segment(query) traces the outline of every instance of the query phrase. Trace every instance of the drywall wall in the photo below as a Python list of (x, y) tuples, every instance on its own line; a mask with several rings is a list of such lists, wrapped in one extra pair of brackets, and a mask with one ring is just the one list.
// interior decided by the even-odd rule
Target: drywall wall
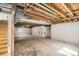
[(25, 39), (32, 36), (31, 28), (15, 28), (15, 38), (23, 40), (21, 39)]
[(73, 22), (71, 23), (66, 23), (53, 25), (51, 27), (51, 38), (54, 39), (63, 41), (72, 43), (77, 44), (79, 44), (79, 22)]
[(50, 37), (50, 27), (40, 26), (36, 26), (38, 27), (33, 27), (32, 30), (32, 34), (33, 36), (42, 37)]
[(8, 17), (8, 21), (10, 19), (11, 21), (11, 14), (9, 14), (4, 12), (0, 12), (0, 20), (7, 20), (6, 17)]

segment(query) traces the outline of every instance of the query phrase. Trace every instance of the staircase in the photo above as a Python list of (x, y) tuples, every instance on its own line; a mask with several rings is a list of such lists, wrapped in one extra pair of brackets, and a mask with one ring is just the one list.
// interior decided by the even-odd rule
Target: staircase
[(8, 54), (8, 22), (6, 21), (0, 21), (0, 56), (7, 56)]

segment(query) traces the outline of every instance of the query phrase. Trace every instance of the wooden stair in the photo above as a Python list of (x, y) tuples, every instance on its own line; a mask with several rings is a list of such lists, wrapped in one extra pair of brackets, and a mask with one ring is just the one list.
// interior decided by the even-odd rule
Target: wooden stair
[(4, 23), (0, 22), (0, 56), (7, 56), (8, 54), (8, 22), (6, 21), (2, 22)]

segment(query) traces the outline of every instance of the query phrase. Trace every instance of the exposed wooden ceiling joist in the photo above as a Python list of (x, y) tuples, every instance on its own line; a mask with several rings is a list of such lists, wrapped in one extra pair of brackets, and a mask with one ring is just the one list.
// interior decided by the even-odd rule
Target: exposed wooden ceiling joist
[(49, 15), (39, 11), (40, 10), (37, 10), (33, 8), (32, 8), (27, 12), (34, 12), (34, 14), (37, 14), (43, 16), (52, 20), (55, 19)]
[(65, 3), (61, 3), (62, 6), (68, 11), (71, 16), (75, 16), (73, 14), (66, 5)]
[[(41, 14), (41, 15), (38, 13), (30, 11), (27, 12), (40, 17), (45, 18), (45, 20), (51, 20), (51, 21), (53, 20), (49, 18)], [(26, 12), (26, 14), (27, 14), (27, 13)]]
[[(75, 16), (71, 17), (66, 19), (66, 20), (74, 19), (74, 20), (78, 18), (79, 18), (79, 16)], [(65, 19), (64, 19), (64, 20), (65, 20)]]
[(49, 15), (46, 15), (43, 13), (37, 11), (32, 8), (30, 10), (26, 12), (27, 15), (27, 12), (37, 15), (41, 17), (43, 17), (47, 19), (52, 21), (53, 18), (48, 16)]
[(44, 3), (45, 7), (46, 6), (57, 13), (63, 17), (66, 18), (66, 16), (61, 13), (52, 7), (51, 7), (48, 5)]
[(43, 10), (35, 6), (33, 6), (31, 7), (38, 11), (49, 15), (50, 16), (57, 19), (61, 19), (56, 16)]
[[(65, 4), (65, 3), (41, 3), (42, 7), (45, 7), (44, 9), (39, 6), (37, 6), (38, 4), (37, 5), (33, 5), (30, 7), (30, 4), (32, 4), (32, 3), (29, 3), (29, 4), (27, 3), (26, 4), (22, 4), (22, 5), (21, 4), (17, 4), (25, 8), (29, 5), (30, 8), (30, 10), (28, 10), (27, 12), (30, 12), (28, 14), (26, 13), (30, 17), (34, 19), (47, 20), (47, 21), (52, 20), (52, 21), (57, 21), (57, 22), (70, 22), (71, 21), (71, 19), (74, 19), (75, 20), (75, 19), (77, 20), (76, 18), (79, 18), (74, 16), (79, 16), (79, 13), (78, 12), (79, 12), (78, 6), (79, 4), (75, 4), (75, 5), (74, 4), (69, 4), (69, 3), (68, 4)], [(50, 9), (50, 10), (53, 10), (53, 11), (51, 11), (51, 13), (48, 11)], [(45, 8), (48, 8), (48, 9), (44, 10)], [(25, 5), (27, 5), (27, 6), (25, 7)], [(74, 10), (77, 10), (77, 11), (74, 11)], [(74, 5), (74, 8), (73, 5)], [(35, 4), (33, 3), (33, 4)], [(28, 5), (27, 4), (28, 4)], [(53, 12), (54, 11), (54, 12)], [(75, 18), (74, 17), (75, 17)]]
[[(42, 14), (43, 16), (52, 20), (54, 20), (54, 16), (53, 18), (51, 14), (49, 16), (49, 13), (44, 13), (46, 12), (39, 11), (40, 9), (39, 10), (35, 8), (31, 7), (29, 11), (26, 12), (28, 12), (30, 11), (34, 12), (38, 14)], [(24, 7), (25, 7), (23, 3), (23, 5), (19, 4), (16, 4), (21, 6)], [(59, 18), (58, 17), (58, 19), (59, 19)]]
[(30, 16), (39, 20), (47, 20), (47, 19), (34, 14), (28, 12), (28, 13), (25, 15)]

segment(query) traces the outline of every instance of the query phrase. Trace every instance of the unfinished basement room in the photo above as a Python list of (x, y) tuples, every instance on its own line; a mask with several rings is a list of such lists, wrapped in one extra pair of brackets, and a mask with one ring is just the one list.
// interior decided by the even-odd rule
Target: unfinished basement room
[(79, 56), (79, 3), (12, 3), (14, 4), (8, 3), (0, 3), (0, 32), (1, 30), (0, 35), (0, 55), (4, 55), (21, 56)]

